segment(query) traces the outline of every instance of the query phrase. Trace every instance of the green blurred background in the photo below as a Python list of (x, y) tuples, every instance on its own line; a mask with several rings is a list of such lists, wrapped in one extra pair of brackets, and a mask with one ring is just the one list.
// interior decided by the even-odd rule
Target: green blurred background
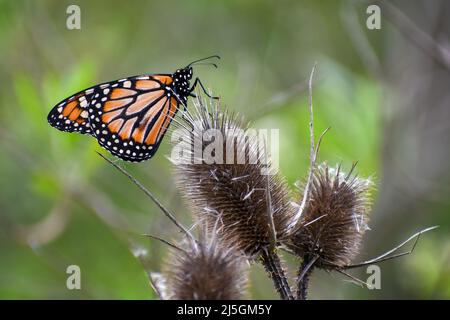
[[(370, 226), (358, 261), (379, 255), (423, 227), (439, 225), (439, 229), (424, 235), (412, 255), (382, 264), (382, 290), (370, 290), (359, 287), (340, 275), (317, 272), (312, 278), (310, 297), (314, 299), (450, 298), (450, 201), (449, 149), (450, 122), (450, 70), (415, 43), (416, 34), (396, 22), (396, 17), (382, 7), (382, 29), (370, 31), (365, 27), (367, 2), (358, 1), (192, 1), (10, 1), (0, 0), (0, 298), (7, 299), (150, 299), (155, 298), (145, 271), (159, 271), (168, 252), (167, 247), (140, 235), (147, 232), (169, 239), (176, 239), (176, 230), (154, 204), (94, 152), (102, 150), (91, 137), (59, 132), (47, 125), (46, 114), (61, 99), (94, 84), (137, 74), (171, 72), (193, 60), (213, 54), (221, 54), (220, 69), (199, 66), (195, 72), (213, 93), (221, 96), (222, 105), (245, 115), (258, 128), (280, 128), (280, 168), (291, 185), (306, 175), (308, 163), (308, 148), (306, 80), (315, 60), (318, 64), (314, 88), (315, 122), (317, 133), (331, 126), (322, 146), (320, 160), (333, 164), (340, 162), (348, 169), (354, 160), (359, 160), (358, 171), (362, 176), (373, 176), (378, 185)], [(140, 164), (121, 163), (145, 184), (187, 225), (192, 225), (190, 214), (175, 188), (169, 160), (170, 147), (167, 136), (155, 158)], [(393, 1), (393, 3), (421, 30), (448, 49), (450, 12), (448, 1)], [(261, 267), (254, 265), (251, 272), (253, 298), (278, 298)], [(80, 266), (82, 274), (82, 290), (66, 290), (66, 267), (72, 264)], [(81, 7), (81, 30), (68, 30), (66, 9), (71, 3)], [(365, 269), (351, 271), (356, 276), (366, 280)], [(145, 269), (135, 254), (145, 253)], [(295, 270), (295, 262), (290, 258), (291, 270)]]

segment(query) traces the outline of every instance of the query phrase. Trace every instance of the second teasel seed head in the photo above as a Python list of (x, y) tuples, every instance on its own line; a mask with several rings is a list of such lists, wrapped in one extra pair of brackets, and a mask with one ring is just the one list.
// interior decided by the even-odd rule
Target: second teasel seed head
[(352, 173), (353, 167), (349, 174), (342, 173), (339, 166), (335, 169), (330, 168), (325, 164), (321, 164), (314, 173), (308, 201), (297, 228), (284, 240), (284, 244), (298, 256), (309, 259), (316, 257), (315, 267), (326, 269), (332, 269), (341, 268), (351, 264), (352, 260), (358, 253), (362, 237), (368, 228), (368, 214), (371, 207), (370, 193), (372, 185), (371, 180), (359, 178)]

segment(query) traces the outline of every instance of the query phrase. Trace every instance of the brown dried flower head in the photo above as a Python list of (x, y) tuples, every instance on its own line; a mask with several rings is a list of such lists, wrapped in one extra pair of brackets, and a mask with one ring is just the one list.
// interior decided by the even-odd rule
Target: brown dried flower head
[[(194, 114), (189, 116), (188, 121), (190, 129), (183, 137), (189, 137), (186, 143), (190, 151), (185, 155), (187, 160), (176, 163), (175, 170), (178, 186), (188, 203), (192, 206), (198, 220), (206, 224), (210, 231), (219, 220), (218, 235), (224, 238), (230, 237), (236, 240), (239, 247), (249, 256), (255, 256), (268, 246), (274, 238), (272, 230), (276, 230), (279, 235), (284, 231), (293, 211), (289, 190), (284, 180), (270, 163), (264, 139), (250, 130), (247, 125), (235, 115), (226, 111), (220, 112), (217, 104), (198, 99), (195, 103)], [(213, 151), (208, 136), (212, 131), (224, 139), (214, 139)], [(199, 152), (198, 141), (202, 141)]]
[(309, 259), (316, 257), (315, 267), (326, 269), (340, 268), (349, 265), (358, 252), (363, 235), (368, 228), (368, 213), (371, 206), (370, 193), (372, 182), (368, 179), (362, 179), (352, 174), (353, 169), (347, 174), (340, 171), (340, 165), (335, 169), (329, 168), (326, 164), (322, 164), (316, 171), (313, 177), (309, 198), (299, 226), (288, 238), (285, 244), (299, 256)]
[(166, 295), (168, 299), (185, 300), (218, 300), (243, 299), (247, 297), (248, 277), (248, 264), (243, 254), (239, 254), (238, 250), (232, 246), (232, 242), (228, 241), (226, 247), (215, 236), (207, 237), (203, 236), (197, 244), (192, 242), (188, 245), (182, 245), (183, 251), (173, 249), (166, 264), (164, 274), (165, 275)]

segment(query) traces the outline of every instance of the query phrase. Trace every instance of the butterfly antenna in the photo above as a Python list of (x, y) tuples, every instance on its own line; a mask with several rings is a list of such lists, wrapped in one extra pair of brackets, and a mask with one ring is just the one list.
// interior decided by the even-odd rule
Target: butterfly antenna
[(198, 63), (199, 62), (204, 61), (210, 59), (217, 58), (215, 59), (220, 59), (220, 56), (216, 55), (214, 55), (204, 58), (196, 60), (188, 64), (187, 67), (189, 67), (193, 65)]
[(216, 68), (218, 68), (218, 65), (215, 63), (209, 62), (201, 63), (202, 62), (194, 64), (197, 66), (200, 65), (211, 65), (215, 67)]

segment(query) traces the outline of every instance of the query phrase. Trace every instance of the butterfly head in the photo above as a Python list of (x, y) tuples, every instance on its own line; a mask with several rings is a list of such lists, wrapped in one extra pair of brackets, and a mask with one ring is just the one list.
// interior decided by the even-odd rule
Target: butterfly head
[(209, 61), (205, 61), (213, 58), (220, 59), (220, 57), (216, 55), (201, 59), (197, 60), (190, 63), (185, 67), (181, 69), (176, 70), (174, 74), (172, 75), (174, 83), (173, 87), (176, 93), (181, 97), (187, 100), (187, 96), (191, 95), (192, 91), (199, 82), (203, 89), (204, 90), (203, 86), (198, 78), (195, 81), (192, 88), (190, 86), (190, 81), (193, 77), (193, 65), (211, 65), (217, 68), (216, 64)]

